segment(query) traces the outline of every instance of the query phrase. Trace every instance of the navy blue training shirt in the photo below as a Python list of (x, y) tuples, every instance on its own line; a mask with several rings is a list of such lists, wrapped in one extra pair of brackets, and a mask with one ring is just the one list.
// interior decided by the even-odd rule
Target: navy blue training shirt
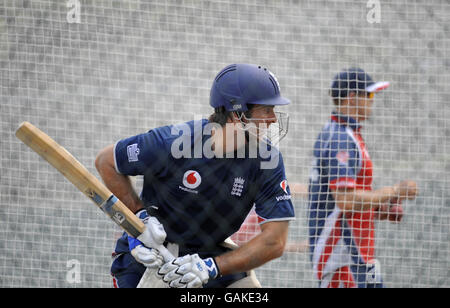
[[(271, 148), (271, 155), (277, 155), (278, 163), (271, 169), (261, 169), (262, 158), (223, 158), (209, 157), (198, 151), (209, 142), (210, 134), (195, 133), (194, 128), (203, 128), (209, 123), (206, 119), (179, 124), (160, 127), (138, 135), (118, 141), (114, 149), (116, 168), (119, 173), (130, 176), (143, 175), (143, 185), (141, 197), (150, 215), (157, 217), (167, 231), (167, 242), (177, 243), (180, 247), (180, 254), (197, 253), (203, 257), (218, 255), (222, 252), (218, 245), (239, 229), (254, 204), (261, 223), (280, 220), (291, 220), (295, 217), (289, 188), (287, 184), (282, 156), (276, 148)], [(116, 245), (116, 253), (129, 251), (125, 236)], [(190, 154), (180, 158), (178, 150)], [(180, 143), (183, 137), (186, 143)], [(173, 156), (175, 148), (178, 152)]]

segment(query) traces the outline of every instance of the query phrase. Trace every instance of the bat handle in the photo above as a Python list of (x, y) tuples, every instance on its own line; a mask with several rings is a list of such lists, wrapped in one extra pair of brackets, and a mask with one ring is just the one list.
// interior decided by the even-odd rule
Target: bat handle
[(161, 245), (157, 247), (155, 247), (160, 253), (162, 255), (165, 262), (169, 262), (175, 259), (175, 257), (173, 255), (165, 246)]

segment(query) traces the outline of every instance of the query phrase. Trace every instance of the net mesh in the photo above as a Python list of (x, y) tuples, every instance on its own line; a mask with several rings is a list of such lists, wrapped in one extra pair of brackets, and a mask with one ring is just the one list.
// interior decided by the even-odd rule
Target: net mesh
[[(391, 87), (377, 96), (373, 117), (365, 125), (363, 134), (374, 164), (374, 187), (388, 186), (408, 177), (418, 182), (420, 194), (416, 200), (405, 204), (405, 216), (401, 224), (376, 222), (376, 252), (387, 287), (449, 287), (449, 259), (450, 149), (449, 26), (450, 6), (447, 0), (409, 1), (255, 1), (191, 1), (87, 0), (54, 1), (3, 0), (0, 5), (0, 135), (1, 166), (0, 181), (0, 287), (111, 287), (110, 256), (121, 230), (53, 168), (14, 137), (14, 132), (23, 120), (33, 123), (65, 147), (95, 175), (94, 159), (100, 149), (122, 138), (140, 133), (154, 127), (191, 120), (212, 113), (208, 104), (210, 85), (216, 73), (230, 63), (253, 63), (267, 66), (278, 77), (283, 95), (294, 103), (282, 109), (290, 114), (289, 132), (280, 144), (289, 183), (308, 183), (313, 144), (333, 108), (328, 92), (332, 77), (341, 69), (352, 66), (362, 67), (376, 79), (391, 81)], [(257, 276), (264, 287), (317, 287), (308, 253), (299, 249), (256, 269)], [(290, 224), (289, 242), (303, 244), (307, 238), (307, 202), (303, 191), (293, 197), (297, 219)]]

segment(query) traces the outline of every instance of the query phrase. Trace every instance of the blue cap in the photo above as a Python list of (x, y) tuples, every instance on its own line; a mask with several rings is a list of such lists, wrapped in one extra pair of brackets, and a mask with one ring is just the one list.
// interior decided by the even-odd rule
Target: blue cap
[(334, 98), (340, 98), (347, 97), (350, 92), (377, 92), (383, 90), (389, 86), (389, 82), (374, 82), (370, 75), (360, 68), (350, 68), (342, 71), (335, 76), (332, 82), (330, 91), (330, 95)]
[(228, 111), (248, 111), (247, 104), (272, 105), (286, 105), (290, 103), (288, 99), (281, 97), (279, 84), (276, 78), (268, 69), (261, 66), (250, 64), (233, 64), (226, 67), (219, 72), (215, 78), (210, 93), (210, 105), (214, 108), (224, 107)]

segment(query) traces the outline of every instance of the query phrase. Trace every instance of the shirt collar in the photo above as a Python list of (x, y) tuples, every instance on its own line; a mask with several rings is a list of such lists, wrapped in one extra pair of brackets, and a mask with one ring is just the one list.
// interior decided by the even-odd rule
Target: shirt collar
[(345, 115), (339, 114), (335, 111), (333, 111), (331, 117), (332, 121), (342, 124), (351, 128), (356, 131), (358, 131), (361, 129), (362, 125), (355, 119), (349, 116)]

